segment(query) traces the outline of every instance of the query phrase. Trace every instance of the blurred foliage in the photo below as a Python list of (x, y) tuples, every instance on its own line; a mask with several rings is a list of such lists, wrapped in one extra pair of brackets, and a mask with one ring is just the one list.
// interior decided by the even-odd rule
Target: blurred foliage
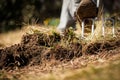
[[(22, 25), (34, 23), (42, 23), (46, 25), (49, 25), (56, 26), (59, 22), (60, 21), (56, 19), (60, 16), (61, 6), (62, 4), (62, 0), (0, 0), (0, 33), (3, 32), (5, 32), (9, 30), (14, 29), (17, 27), (19, 27), (19, 29)], [(115, 0), (117, 1), (111, 0), (104, 0), (104, 4), (105, 10), (106, 10), (110, 13), (112, 13), (114, 9), (116, 13), (117, 12), (120, 12), (120, 4), (119, 6), (120, 0)]]
[(59, 0), (0, 0), (0, 32), (4, 32), (8, 30), (13, 29), (17, 27), (21, 27), (24, 24), (32, 23), (32, 22), (37, 20), (38, 23), (43, 23), (42, 20), (43, 22), (46, 18), (50, 17), (48, 18), (53, 17), (59, 17), (61, 8), (61, 2), (63, 1)]
[(59, 23), (60, 22), (58, 18), (48, 18), (46, 19), (45, 19), (43, 23), (44, 23), (45, 26), (57, 26)]

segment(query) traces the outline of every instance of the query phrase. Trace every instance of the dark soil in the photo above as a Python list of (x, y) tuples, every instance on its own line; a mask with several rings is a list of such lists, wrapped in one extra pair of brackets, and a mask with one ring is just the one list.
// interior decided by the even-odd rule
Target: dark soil
[(107, 51), (116, 49), (116, 48), (120, 47), (120, 40), (115, 40), (113, 41), (106, 41), (93, 43), (86, 45), (85, 45), (83, 49), (85, 53), (90, 54), (96, 54), (100, 52), (104, 51), (108, 50)]
[(54, 36), (52, 35), (48, 35), (50, 36), (43, 34), (30, 34), (32, 35), (27, 35), (23, 36), (22, 40), (20, 44), (16, 44), (10, 47), (6, 47), (6, 48), (0, 50), (0, 69), (15, 69), (17, 67), (21, 68), (26, 66), (29, 65), (40, 65), (46, 60), (50, 61), (51, 59), (55, 59), (57, 61), (68, 61), (74, 58), (82, 56), (82, 54), (86, 53), (87, 54), (96, 54), (101, 51), (106, 50), (110, 50), (114, 49), (118, 47), (120, 47), (120, 40), (111, 41), (105, 42), (93, 43), (86, 45), (87, 44), (81, 45), (80, 43), (70, 42), (68, 46), (67, 44), (67, 47), (61, 46), (60, 42), (62, 39), (61, 37), (55, 34)]

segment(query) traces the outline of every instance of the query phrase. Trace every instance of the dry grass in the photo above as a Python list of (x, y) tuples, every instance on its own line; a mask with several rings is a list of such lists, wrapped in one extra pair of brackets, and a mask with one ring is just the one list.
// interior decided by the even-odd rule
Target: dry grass
[[(14, 44), (16, 44), (20, 43), (21, 39), (21, 37), (25, 34), (33, 34), (35, 32), (41, 32), (49, 35), (55, 33), (53, 32), (58, 33), (56, 30), (56, 27), (52, 26), (37, 25), (35, 24), (33, 25), (27, 25), (25, 26), (20, 30), (11, 31), (6, 33), (1, 33), (0, 36), (1, 40), (0, 38), (0, 48), (2, 48), (10, 46)], [(105, 38), (102, 37), (102, 23), (101, 21), (97, 21), (96, 24), (96, 28), (94, 33), (94, 37), (92, 37), (90, 33), (92, 32), (87, 33), (89, 32), (85, 32), (86, 39), (85, 37), (84, 41), (91, 42), (95, 42), (99, 40), (103, 40), (108, 38), (110, 39), (112, 38), (111, 31), (112, 33), (112, 28), (108, 27), (106, 27), (105, 35), (106, 34)], [(80, 38), (81, 34), (81, 28), (79, 24), (77, 22), (77, 30), (75, 31), (74, 32), (77, 38)], [(116, 28), (120, 28), (119, 27), (119, 23), (118, 21), (116, 25), (115, 24)], [(116, 35), (117, 33), (117, 29), (116, 30)], [(89, 30), (91, 29), (90, 27)]]
[(51, 33), (55, 31), (55, 27), (52, 27), (52, 29), (49, 25), (49, 27), (45, 27), (42, 25), (27, 25), (25, 26), (21, 29), (13, 30), (15, 31), (10, 31), (6, 33), (1, 33), (0, 36), (0, 48), (10, 47), (12, 45), (20, 43), (21, 41), (22, 36), (26, 34), (33, 34), (35, 32), (40, 32), (48, 34), (53, 34)]
[[(103, 58), (103, 60), (98, 59), (93, 61), (90, 59), (93, 59), (92, 56), (86, 56), (80, 59), (81, 58), (76, 59), (72, 62), (70, 62), (67, 64), (61, 64), (57, 65), (57, 67), (55, 66), (47, 67), (48, 69), (48, 71), (41, 71), (41, 67), (39, 66), (33, 66), (25, 68), (21, 70), (13, 71), (12, 70), (8, 72), (2, 71), (0, 71), (0, 80), (8, 79), (9, 80), (119, 80), (120, 78), (119, 76), (120, 72), (120, 54), (116, 54), (118, 55), (115, 55), (109, 59), (105, 60)], [(81, 59), (89, 60), (89, 64), (88, 62), (86, 67), (86, 65), (83, 65), (87, 63), (82, 63), (79, 61), (79, 64), (78, 63), (77, 61)], [(77, 65), (80, 65), (80, 62), (82, 65), (82, 67), (78, 68), (73, 68)], [(90, 62), (91, 61), (93, 62)]]
[[(49, 62), (44, 66), (39, 66), (41, 65), (36, 66), (32, 66), (21, 69), (12, 70), (8, 72), (4, 71), (0, 71), (0, 80), (119, 80), (120, 78), (119, 76), (120, 72), (120, 56), (119, 47), (118, 49), (110, 51), (112, 53), (117, 53), (117, 55), (111, 56), (110, 57), (106, 59), (102, 58), (97, 55), (90, 56), (90, 55), (83, 57), (85, 56), (83, 56), (79, 58), (74, 59), (69, 62), (65, 63), (59, 63), (58, 61), (59, 64), (53, 60), (52, 62), (57, 65), (50, 65), (53, 63)], [(2, 34), (0, 34), (0, 43), (2, 48), (4, 47), (11, 46), (11, 45), (20, 43), (21, 39), (21, 37), (25, 34), (30, 34), (42, 32), (47, 34), (48, 35), (53, 34), (53, 32), (56, 32), (54, 27), (47, 27), (36, 25), (31, 25), (33, 26), (28, 25), (30, 26), (25, 27), (21, 30), (17, 30), (15, 31)], [(97, 27), (95, 33), (95, 37), (90, 40), (91, 35), (87, 35), (89, 39), (85, 39), (84, 43), (85, 41), (88, 45), (88, 42), (92, 43), (98, 41), (105, 40), (103, 39), (107, 40), (107, 38), (112, 39), (114, 38), (108, 36), (112, 36), (110, 35), (106, 36), (106, 38), (101, 37), (101, 22), (100, 22), (96, 23), (96, 25)], [(79, 37), (80, 33), (80, 26), (76, 33)], [(61, 45), (65, 45), (67, 48), (66, 44), (68, 43), (61, 42)], [(120, 36), (118, 33), (117, 35), (118, 39)], [(107, 52), (103, 52), (103, 54), (109, 53)]]
[(2, 48), (11, 46), (11, 45), (20, 43), (21, 39), (22, 35), (23, 37), (24, 31), (25, 30), (14, 30), (16, 31), (12, 31), (5, 33), (1, 33), (0, 36), (0, 47)]

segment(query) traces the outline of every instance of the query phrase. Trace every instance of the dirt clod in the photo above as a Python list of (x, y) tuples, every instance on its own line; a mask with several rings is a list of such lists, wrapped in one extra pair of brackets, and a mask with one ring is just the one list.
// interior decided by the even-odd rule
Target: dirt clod
[(31, 66), (36, 65), (40, 65), (46, 61), (46, 60), (49, 61), (55, 59), (53, 60), (60, 61), (68, 61), (74, 58), (82, 56), (82, 54), (86, 53), (89, 54), (95, 54), (101, 51), (106, 50), (110, 50), (114, 49), (118, 47), (120, 47), (120, 41), (118, 40), (109, 42), (99, 43), (94, 43), (87, 45), (82, 45), (81, 43), (73, 42), (69, 41), (72, 39), (67, 40), (70, 42), (68, 46), (67, 44), (67, 47), (61, 45), (60, 42), (61, 41), (62, 41), (61, 37), (57, 35), (48, 35), (44, 34), (40, 33), (42, 34), (34, 34), (24, 35), (22, 39), (21, 43), (10, 46), (12, 47), (7, 47), (3, 49), (0, 49), (0, 69), (13, 69), (17, 67), (21, 68), (27, 66), (27, 65)]

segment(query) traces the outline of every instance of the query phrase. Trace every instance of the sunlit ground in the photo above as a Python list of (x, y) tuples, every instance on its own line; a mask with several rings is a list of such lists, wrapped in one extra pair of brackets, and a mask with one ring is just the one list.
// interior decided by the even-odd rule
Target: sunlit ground
[[(75, 59), (73, 62), (71, 61), (68, 66), (69, 66), (72, 68), (62, 67), (62, 65), (66, 65), (67, 67), (67, 64), (58, 65), (58, 67), (57, 68), (52, 66), (50, 69), (52, 71), (44, 71), (42, 72), (40, 68), (39, 70), (39, 66), (33, 66), (29, 68), (25, 68), (21, 70), (13, 71), (12, 70), (8, 72), (4, 71), (0, 71), (0, 80), (120, 80), (119, 73), (120, 75), (120, 52), (118, 47), (118, 52), (113, 50), (113, 52), (117, 53), (117, 55), (115, 55), (110, 58), (105, 60), (103, 59), (99, 59), (99, 58), (94, 61), (93, 61), (90, 60), (92, 60), (92, 56), (87, 57), (87, 56), (85, 57), (86, 60), (81, 63), (82, 67), (80, 68), (76, 68), (74, 67), (78, 65), (79, 59)], [(29, 25), (25, 26), (20, 30), (11, 31), (6, 33), (1, 33), (0, 36), (0, 48), (3, 48), (8, 47), (12, 45), (20, 43), (22, 36), (26, 34), (32, 34), (33, 32), (33, 30), (40, 31), (41, 31), (47, 34), (51, 34), (51, 32), (56, 31), (56, 26), (50, 25), (49, 27), (48, 23), (45, 23), (45, 25)], [(97, 41), (99, 39), (106, 39), (102, 37), (101, 36), (101, 22), (100, 22), (95, 25), (97, 26), (94, 37), (91, 41)], [(77, 31), (75, 31), (77, 37), (80, 37), (81, 33), (80, 27), (77, 23)], [(106, 32), (110, 32), (105, 34), (111, 37), (112, 39), (111, 30), (110, 28), (106, 28)], [(120, 31), (119, 27), (120, 26), (116, 24), (115, 29), (116, 27), (116, 34), (119, 36), (118, 32)], [(89, 60), (92, 62), (87, 63), (86, 65), (85, 61), (86, 62), (87, 59), (88, 60)], [(86, 37), (91, 39), (90, 36), (92, 35), (88, 34)]]
[[(14, 44), (16, 44), (20, 43), (21, 39), (22, 36), (28, 33), (29, 34), (33, 34), (33, 30), (36, 31), (34, 30), (39, 31), (47, 34), (51, 34), (53, 32), (57, 32), (56, 29), (57, 26), (59, 21), (58, 19), (53, 20), (55, 19), (53, 19), (49, 20), (51, 19), (47, 19), (44, 21), (44, 25), (40, 25), (32, 24), (26, 25), (21, 29), (17, 29), (13, 31), (10, 31), (6, 33), (1, 33), (0, 36), (0, 48), (8, 47)], [(85, 40), (95, 41), (102, 38), (103, 38), (102, 35), (102, 23), (101, 21), (97, 21), (95, 27), (96, 25), (95, 33), (94, 31), (94, 35), (92, 38), (91, 33), (91, 27), (89, 27), (85, 29), (85, 35), (84, 33), (85, 37), (84, 41)], [(110, 37), (112, 37), (112, 26), (108, 26), (110, 27), (105, 27), (105, 38)], [(81, 38), (81, 28), (78, 22), (77, 23), (77, 30), (73, 32), (76, 34), (76, 37)], [(117, 29), (118, 31), (120, 24), (118, 21), (115, 25), (115, 34), (119, 34), (118, 33)]]

